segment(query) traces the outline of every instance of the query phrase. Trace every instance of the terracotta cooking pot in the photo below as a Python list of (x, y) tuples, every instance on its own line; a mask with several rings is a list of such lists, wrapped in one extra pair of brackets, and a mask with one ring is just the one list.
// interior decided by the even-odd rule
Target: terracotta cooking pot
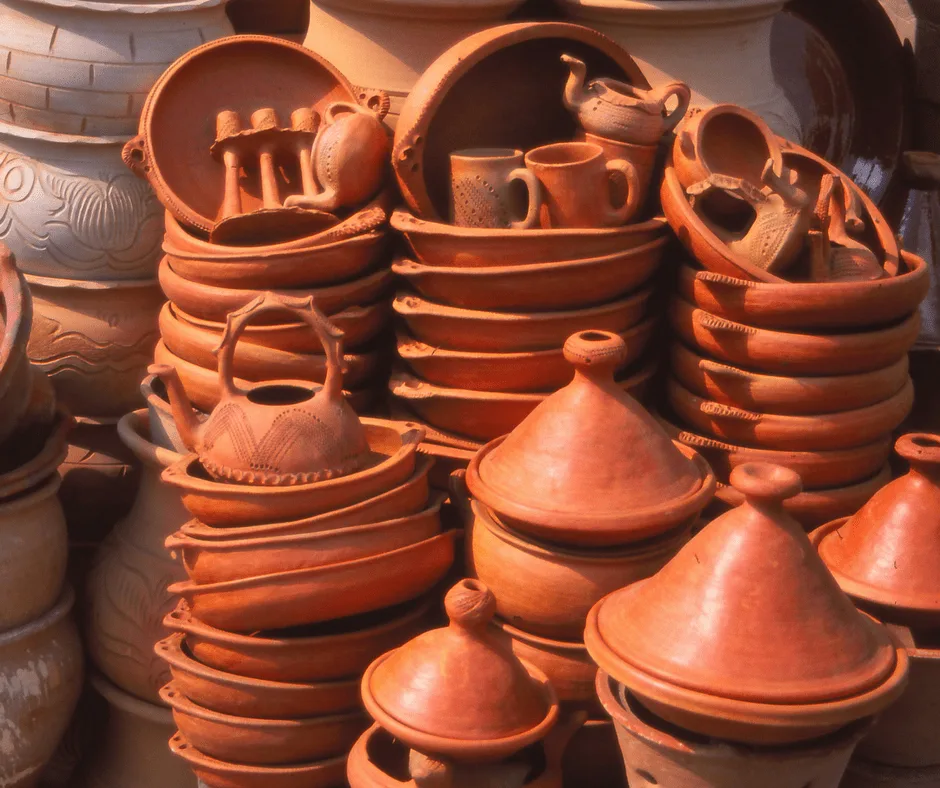
[(61, 404), (56, 410), (53, 422), (43, 425), (34, 425), (27, 430), (18, 432), (16, 444), (4, 446), (5, 457), (0, 463), (0, 499), (7, 499), (34, 488), (53, 474), (67, 456), (67, 438), (74, 424), (71, 416)]

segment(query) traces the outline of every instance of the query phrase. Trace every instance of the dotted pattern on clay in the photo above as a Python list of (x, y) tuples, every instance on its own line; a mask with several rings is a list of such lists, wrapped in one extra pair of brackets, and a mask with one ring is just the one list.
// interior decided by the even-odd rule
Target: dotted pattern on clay
[(491, 183), (478, 175), (456, 178), (453, 183), (455, 223), (461, 226), (478, 228), (509, 227), (511, 220), (509, 210), (504, 201), (503, 197)]

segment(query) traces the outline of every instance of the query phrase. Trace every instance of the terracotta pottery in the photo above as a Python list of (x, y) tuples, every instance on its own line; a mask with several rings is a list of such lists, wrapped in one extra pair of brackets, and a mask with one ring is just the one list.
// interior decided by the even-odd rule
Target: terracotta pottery
[(935, 766), (918, 768), (895, 767), (871, 762), (857, 755), (851, 759), (839, 788), (930, 788), (940, 781), (940, 767)]
[(529, 633), (549, 638), (572, 641), (581, 638), (588, 612), (603, 597), (613, 591), (652, 575), (667, 563), (688, 538), (688, 529), (682, 529), (656, 540), (631, 548), (575, 549), (533, 540), (504, 525), (480, 502), (474, 500), (466, 528), (466, 550), (467, 572), (491, 588), (495, 596), (498, 616)]
[[(460, 227), (525, 230), (537, 226), (542, 200), (541, 186), (535, 174), (525, 168), (523, 151), (507, 148), (470, 148), (450, 153), (451, 179), (451, 202), (450, 219), (453, 224)], [(521, 205), (513, 186), (520, 182), (525, 189), (526, 201)]]
[[(513, 432), (486, 445), (470, 463), (466, 480), (472, 495), (494, 511), (506, 525), (547, 540), (587, 546), (620, 544), (662, 534), (694, 520), (713, 495), (715, 479), (706, 463), (692, 450), (674, 444), (654, 419), (613, 381), (613, 372), (627, 351), (622, 339), (606, 332), (588, 331), (570, 336), (565, 345), (565, 356), (574, 369), (574, 381), (542, 402)], [(634, 447), (629, 454), (621, 451), (624, 444)]]
[[(702, 735), (755, 744), (776, 744), (809, 740), (876, 713), (898, 698), (907, 681), (908, 658), (879, 623), (855, 610), (815, 552), (799, 523), (785, 513), (782, 503), (802, 489), (798, 474), (784, 467), (751, 462), (732, 471), (731, 482), (746, 499), (742, 505), (712, 521), (652, 578), (608, 595), (590, 611), (584, 639), (592, 658), (653, 712), (669, 722)], [(679, 642), (674, 636), (678, 631), (695, 633)]]
[(346, 768), (346, 755), (308, 764), (281, 766), (251, 766), (220, 761), (196, 750), (178, 731), (170, 740), (169, 746), (172, 753), (185, 761), (198, 779), (200, 785), (206, 788), (291, 788), (338, 788), (343, 785)]
[(671, 788), (736, 788), (744, 775), (755, 784), (774, 788), (839, 788), (849, 758), (869, 724), (868, 719), (846, 726), (826, 736), (785, 746), (755, 747), (706, 738), (678, 728), (649, 713), (634, 696), (613, 682), (602, 670), (597, 677), (598, 695), (606, 710), (612, 716), (630, 784), (656, 784)]
[(685, 388), (699, 395), (730, 406), (782, 414), (805, 415), (849, 411), (880, 403), (900, 393), (909, 383), (907, 355), (883, 369), (853, 375), (792, 377), (759, 374), (705, 358), (677, 342), (671, 349), (671, 372)]
[(179, 434), (173, 417), (166, 386), (157, 375), (148, 375), (141, 381), (140, 388), (141, 394), (147, 403), (147, 417), (151, 441), (158, 447), (181, 453), (188, 451)]
[(184, 568), (192, 581), (201, 584), (218, 583), (258, 576), (331, 565), (380, 555), (386, 552), (409, 546), (434, 536), (441, 532), (440, 509), (444, 496), (436, 496), (421, 513), (383, 522), (357, 524), (349, 527), (285, 535), (267, 535), (250, 538), (202, 540), (181, 531), (170, 535), (165, 542), (168, 550), (181, 556)]
[(48, 611), (22, 626), (10, 629), (0, 634), (0, 703), (4, 711), (5, 747), (4, 756), (0, 762), (0, 781), (12, 788), (30, 788), (38, 783), (39, 773), (52, 756), (60, 739), (66, 730), (80, 695), (83, 675), (83, 657), (78, 632), (69, 615), (74, 602), (74, 593), (67, 586), (58, 601)]
[[(413, 749), (474, 764), (502, 760), (544, 737), (558, 720), (558, 702), (554, 691), (543, 673), (519, 661), (508, 649), (496, 643), (488, 627), (496, 608), (495, 598), (485, 585), (475, 580), (462, 580), (447, 593), (444, 604), (450, 621), (449, 626), (424, 633), (403, 646), (374, 660), (362, 678), (362, 696), (367, 710), (380, 726)], [(471, 673), (465, 669), (467, 663), (475, 667)]]
[(671, 304), (670, 317), (673, 328), (684, 342), (720, 360), (755, 371), (786, 375), (820, 375), (853, 374), (878, 370), (897, 362), (915, 344), (921, 320), (917, 311), (899, 323), (882, 328), (855, 333), (816, 334), (787, 332), (758, 328), (718, 317), (678, 298)]
[[(576, 135), (576, 139), (596, 145), (602, 149), (606, 161), (619, 159), (629, 162), (636, 172), (638, 198), (637, 213), (642, 214), (648, 199), (659, 152), (659, 146), (655, 144), (649, 145), (638, 145), (607, 138), (593, 134), (582, 132)], [(625, 200), (625, 195), (621, 191), (624, 185), (613, 181), (610, 186), (615, 191), (614, 204), (619, 204)]]
[(276, 765), (305, 763), (337, 756), (349, 749), (368, 724), (365, 715), (358, 711), (349, 713), (289, 720), (242, 717), (213, 712), (186, 699), (178, 685), (173, 681), (161, 690), (161, 698), (173, 709), (173, 718), (184, 738), (201, 752), (220, 760), (250, 765)]
[(665, 218), (659, 217), (639, 223), (608, 228), (532, 229), (522, 234), (512, 230), (457, 227), (449, 224), (424, 220), (400, 209), (392, 213), (391, 226), (406, 238), (418, 262), (426, 265), (467, 268), (531, 264), (604, 257), (643, 246), (663, 236), (666, 226)]
[(84, 604), (86, 647), (97, 668), (118, 688), (149, 703), (159, 704), (158, 691), (168, 679), (166, 666), (153, 655), (153, 644), (167, 635), (162, 619), (175, 605), (175, 598), (167, 589), (168, 584), (185, 579), (185, 573), (179, 560), (172, 559), (163, 548), (163, 540), (189, 518), (177, 490), (160, 481), (161, 471), (183, 458), (179, 453), (156, 446), (149, 439), (149, 422), (145, 410), (139, 410), (125, 415), (118, 424), (118, 435), (141, 464), (142, 474), (133, 507), (116, 525), (98, 549), (87, 581)]
[(67, 455), (67, 438), (73, 427), (73, 419), (60, 405), (56, 410), (54, 421), (49, 424), (32, 426), (16, 433), (16, 442), (4, 448), (4, 457), (0, 464), (0, 500), (8, 499), (34, 489), (54, 474)]
[(270, 681), (301, 683), (332, 681), (360, 675), (377, 655), (398, 646), (425, 628), (431, 603), (429, 599), (420, 600), (362, 615), (289, 630), (258, 632), (246, 635), (216, 629), (194, 618), (183, 600), (164, 620), (169, 629), (185, 633), (185, 647), (194, 658), (207, 667), (244, 677)]
[(649, 280), (658, 267), (667, 239), (662, 238), (631, 250), (602, 257), (537, 264), (491, 266), (484, 268), (466, 268), (429, 266), (411, 260), (399, 259), (392, 264), (392, 270), (425, 297), (448, 305), (472, 309), (507, 311), (542, 311), (575, 309), (609, 302), (638, 289)]
[(576, 788), (583, 785), (589, 785), (593, 788), (628, 788), (623, 760), (619, 749), (615, 727), (610, 719), (588, 719), (572, 739), (565, 753), (562, 763), (564, 788)]
[(449, 491), (451, 474), (457, 471), (465, 471), (475, 452), (474, 450), (439, 444), (428, 441), (419, 445), (419, 453), (429, 458), (434, 463), (428, 478), (432, 489), (445, 492)]
[(157, 656), (168, 663), (175, 687), (189, 700), (206, 709), (239, 717), (254, 717), (266, 719), (297, 719), (350, 712), (360, 709), (359, 680), (355, 677), (341, 680), (315, 683), (268, 681), (242, 677), (206, 666), (194, 659), (188, 652), (182, 634), (176, 633), (156, 644), (155, 649)]
[(416, 447), (424, 437), (420, 429), (400, 426), (390, 421), (362, 418), (374, 465), (349, 475), (310, 483), (275, 487), (217, 482), (211, 479), (194, 454), (165, 470), (162, 481), (183, 490), (183, 503), (194, 517), (207, 525), (225, 527), (279, 522), (326, 513), (364, 501), (368, 498), (390, 490), (410, 478), (414, 472)]

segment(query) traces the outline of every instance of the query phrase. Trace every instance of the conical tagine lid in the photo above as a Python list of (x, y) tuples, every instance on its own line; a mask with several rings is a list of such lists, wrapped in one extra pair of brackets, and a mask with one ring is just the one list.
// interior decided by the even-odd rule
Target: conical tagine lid
[(851, 518), (823, 526), (811, 535), (820, 555), (846, 593), (861, 601), (878, 605), (878, 614), (899, 622), (920, 626), (940, 624), (940, 436), (925, 434), (909, 434), (900, 438), (895, 446), (898, 454), (910, 463), (910, 471), (882, 488)]
[(563, 354), (575, 371), (572, 382), (543, 401), (509, 435), (487, 444), (470, 463), (466, 478), (471, 493), (514, 527), (549, 540), (585, 545), (618, 544), (657, 535), (693, 520), (714, 494), (715, 479), (708, 465), (694, 450), (675, 444), (650, 414), (614, 383), (614, 374), (627, 355), (623, 339), (608, 332), (584, 331), (567, 338)]
[(894, 698), (906, 679), (906, 661), (881, 625), (856, 610), (816, 554), (799, 524), (783, 510), (782, 502), (802, 490), (799, 476), (788, 468), (762, 463), (747, 463), (732, 470), (731, 484), (745, 496), (745, 503), (711, 522), (653, 577), (608, 595), (591, 610), (585, 635), (588, 651), (601, 668), (642, 698), (651, 698), (671, 708), (695, 710), (703, 716), (747, 718), (757, 725), (774, 717), (774, 706), (785, 707), (810, 727), (816, 714), (837, 725), (875, 713)]
[(414, 749), (427, 753), (479, 761), (503, 759), (543, 737), (558, 719), (558, 700), (545, 675), (526, 665), (494, 638), (489, 624), (495, 612), (495, 596), (477, 580), (462, 580), (447, 593), (444, 604), (450, 620), (449, 626), (424, 633), (403, 646), (376, 659), (363, 676), (362, 695), (367, 710), (379, 725)]

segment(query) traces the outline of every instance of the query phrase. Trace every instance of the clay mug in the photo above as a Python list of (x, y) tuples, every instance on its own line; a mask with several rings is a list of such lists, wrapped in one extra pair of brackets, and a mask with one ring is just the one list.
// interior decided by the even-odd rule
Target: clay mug
[[(639, 193), (637, 211), (642, 210), (648, 197), (656, 166), (659, 149), (658, 145), (641, 145), (625, 142), (582, 131), (577, 136), (578, 140), (598, 145), (602, 149), (606, 162), (619, 159), (629, 162), (636, 170), (638, 183), (637, 189)], [(622, 183), (612, 182), (612, 195), (616, 205), (627, 199)]]
[[(509, 148), (477, 148), (454, 151), (450, 156), (452, 193), (451, 221), (454, 225), (462, 227), (528, 229), (538, 225), (541, 202), (541, 186), (535, 174), (526, 168), (522, 151)], [(527, 201), (523, 207), (514, 188), (515, 182), (521, 182), (526, 186)]]
[[(586, 142), (563, 142), (541, 146), (529, 151), (525, 157), (526, 166), (537, 176), (542, 185), (543, 203), (540, 212), (540, 223), (543, 228), (594, 228), (622, 225), (638, 210), (641, 194), (637, 171), (633, 165), (623, 159), (605, 160), (603, 151), (598, 145)], [(626, 182), (626, 200), (618, 207), (613, 204), (612, 189), (615, 174), (621, 174)]]

